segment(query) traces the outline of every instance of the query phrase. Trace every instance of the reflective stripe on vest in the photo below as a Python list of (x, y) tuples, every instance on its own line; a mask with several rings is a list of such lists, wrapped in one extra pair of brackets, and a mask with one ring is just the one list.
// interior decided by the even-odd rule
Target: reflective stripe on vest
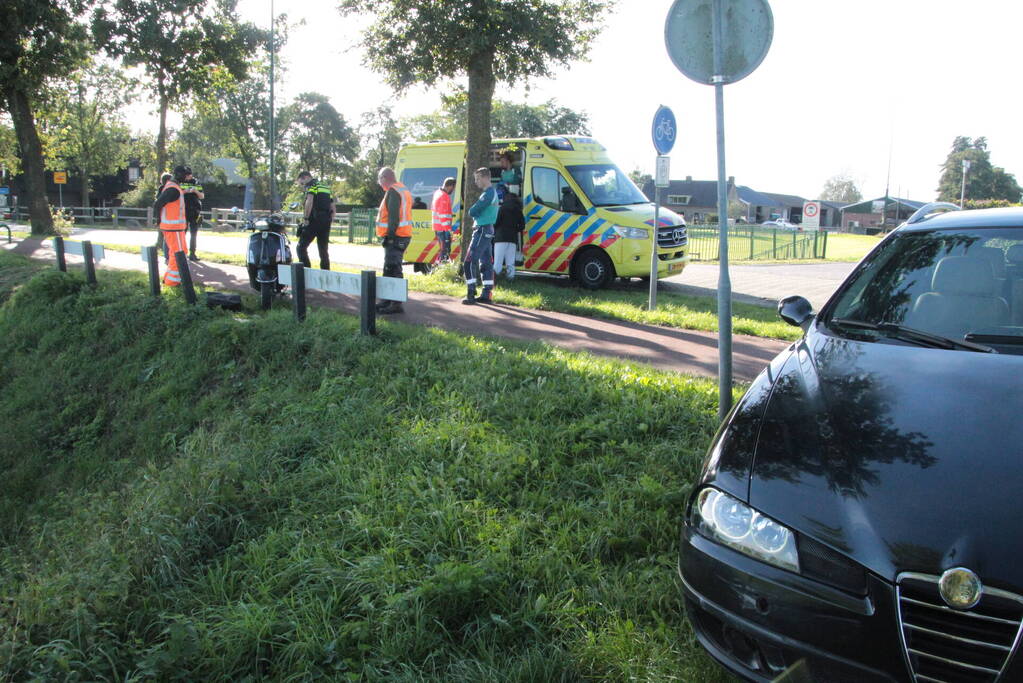
[(443, 232), (451, 229), (453, 215), (451, 211), (451, 202), (450, 195), (442, 189), (438, 189), (433, 196), (433, 228), (435, 232)]
[(161, 210), (160, 223), (160, 229), (173, 230), (182, 228), (175, 227), (186, 223), (184, 193), (181, 187), (176, 183), (172, 181), (168, 181), (164, 186), (163, 190), (170, 188), (174, 188), (178, 190), (179, 196), (175, 202), (169, 203), (163, 206)]
[[(401, 183), (396, 182), (390, 187), (398, 193), (401, 199), (399, 218), (396, 235), (402, 237), (411, 237), (412, 233), (412, 215), (411, 215), (413, 199), (411, 192)], [(387, 196), (386, 191), (379, 207), (376, 225), (378, 236), (387, 236), (389, 221), (389, 216), (386, 204)]]

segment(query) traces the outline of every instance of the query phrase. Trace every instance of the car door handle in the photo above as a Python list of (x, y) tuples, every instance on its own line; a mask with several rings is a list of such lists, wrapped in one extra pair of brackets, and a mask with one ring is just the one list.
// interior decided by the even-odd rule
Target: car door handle
[(538, 220), (542, 217), (538, 215), (534, 215), (536, 216), (531, 216), (527, 219), (530, 220)]

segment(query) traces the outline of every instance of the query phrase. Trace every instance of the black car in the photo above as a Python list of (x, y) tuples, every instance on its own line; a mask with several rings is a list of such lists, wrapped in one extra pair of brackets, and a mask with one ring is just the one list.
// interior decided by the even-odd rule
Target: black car
[(780, 315), (806, 332), (761, 373), (721, 426), (685, 510), (679, 566), (688, 614), (701, 645), (722, 664), (743, 679), (768, 682), (782, 675), (817, 681), (964, 683), (1023, 681), (1023, 655), (1018, 655), (1023, 617), (1023, 282), (1023, 208), (932, 214), (927, 206), (873, 249), (816, 316), (805, 298), (789, 297), (779, 304)]

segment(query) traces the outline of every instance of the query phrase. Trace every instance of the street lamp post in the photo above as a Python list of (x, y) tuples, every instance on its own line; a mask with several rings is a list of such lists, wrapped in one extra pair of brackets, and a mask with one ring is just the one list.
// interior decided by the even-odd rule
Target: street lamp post
[(965, 191), (966, 177), (971, 165), (971, 161), (968, 159), (962, 159), (962, 179), (960, 203), (960, 208), (963, 208), (965, 199)]

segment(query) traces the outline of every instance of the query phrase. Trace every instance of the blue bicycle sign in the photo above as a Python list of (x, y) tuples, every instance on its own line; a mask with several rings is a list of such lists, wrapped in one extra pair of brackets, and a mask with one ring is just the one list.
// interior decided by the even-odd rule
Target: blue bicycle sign
[(673, 147), (675, 142), (677, 133), (676, 122), (674, 115), (671, 109), (665, 106), (660, 106), (654, 116), (652, 127), (652, 137), (655, 149), (659, 155), (665, 155), (669, 153)]

